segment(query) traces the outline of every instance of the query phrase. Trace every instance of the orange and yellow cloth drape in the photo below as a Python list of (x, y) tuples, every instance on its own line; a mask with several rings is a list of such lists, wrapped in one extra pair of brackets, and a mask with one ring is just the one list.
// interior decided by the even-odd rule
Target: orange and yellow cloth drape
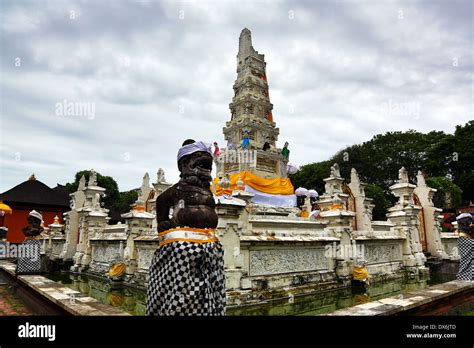
[(369, 276), (367, 268), (363, 266), (354, 266), (353, 271), (353, 277), (356, 281), (357, 280), (361, 281), (369, 278)]
[(238, 190), (236, 189), (244, 190), (244, 187), (238, 187), (237, 182), (239, 178), (241, 179), (244, 184), (258, 191), (269, 194), (288, 195), (294, 195), (294, 188), (289, 178), (280, 178), (266, 179), (258, 176), (248, 171), (244, 171), (230, 175), (230, 188), (226, 190), (218, 186), (219, 178), (214, 178), (215, 189), (216, 189), (214, 193), (218, 195), (227, 194), (231, 194), (233, 190)]

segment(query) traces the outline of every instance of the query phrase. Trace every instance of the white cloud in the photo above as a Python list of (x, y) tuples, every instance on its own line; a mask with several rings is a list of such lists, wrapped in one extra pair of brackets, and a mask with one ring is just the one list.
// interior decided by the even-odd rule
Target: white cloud
[[(76, 171), (92, 168), (115, 178), (122, 190), (138, 187), (144, 172), (148, 171), (153, 179), (158, 168), (164, 168), (170, 181), (179, 178), (174, 157), (182, 141), (188, 137), (223, 143), (222, 128), (230, 117), (228, 105), (232, 97), (239, 32), (244, 27), (251, 28), (254, 48), (265, 55), (274, 117), (280, 130), (280, 145), (289, 140), (292, 162), (300, 164), (327, 159), (343, 147), (368, 140), (375, 134), (388, 131), (415, 129), (420, 131), (441, 130), (452, 132), (456, 125), (472, 119), (472, 8), (468, 0), (446, 3), (442, 1), (424, 2), (367, 1), (363, 2), (259, 1), (128, 1), (42, 2), (1, 3), (1, 109), (0, 192), (6, 190), (26, 179), (33, 172), (48, 185), (72, 181)], [(94, 104), (94, 117), (55, 115), (55, 104), (65, 101)], [(387, 109), (387, 105), (398, 105), (401, 109)], [(21, 58), (21, 66), (15, 66), (16, 58)]]

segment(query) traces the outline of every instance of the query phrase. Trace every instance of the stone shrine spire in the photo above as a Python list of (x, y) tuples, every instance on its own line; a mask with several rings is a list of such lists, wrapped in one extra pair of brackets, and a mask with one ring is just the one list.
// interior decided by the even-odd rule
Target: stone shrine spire
[(231, 113), (231, 120), (227, 122), (223, 130), (224, 136), (228, 143), (227, 149), (232, 148), (239, 150), (249, 150), (256, 156), (256, 162), (253, 166), (246, 163), (231, 163), (217, 164), (217, 172), (230, 175), (244, 171), (249, 171), (265, 179), (282, 177), (287, 178), (287, 157), (282, 156), (281, 149), (276, 148), (276, 142), (278, 138), (279, 130), (273, 120), (272, 110), (273, 106), (270, 101), (266, 72), (266, 64), (263, 54), (259, 54), (253, 47), (250, 29), (244, 28), (241, 33), (239, 39), (239, 50), (237, 56), (237, 78), (233, 86), (234, 96), (229, 106)]
[(264, 55), (259, 53), (253, 48), (252, 43), (251, 34), (250, 29), (244, 28), (241, 33), (239, 39), (239, 51), (237, 57), (237, 74), (241, 71), (245, 65), (246, 59), (249, 57), (254, 57), (263, 62), (264, 60)]

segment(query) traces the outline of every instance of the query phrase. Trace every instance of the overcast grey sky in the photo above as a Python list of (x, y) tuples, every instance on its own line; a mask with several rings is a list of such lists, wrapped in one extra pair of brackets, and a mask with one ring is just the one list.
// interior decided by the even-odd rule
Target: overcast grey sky
[[(33, 171), (38, 179), (50, 186), (71, 181), (78, 170), (93, 168), (102, 174), (114, 177), (122, 190), (138, 187), (145, 172), (149, 172), (153, 183), (160, 166), (165, 170), (168, 181), (177, 181), (176, 153), (184, 138), (194, 138), (225, 145), (221, 129), (230, 117), (228, 106), (233, 94), (232, 86), (236, 77), (236, 58), (239, 33), (245, 26), (251, 30), (254, 48), (265, 55), (274, 119), (280, 129), (279, 147), (287, 140), (291, 151), (290, 162), (298, 165), (327, 159), (343, 147), (368, 140), (379, 132), (413, 129), (424, 132), (439, 130), (452, 133), (456, 124), (462, 124), (473, 118), (473, 1), (468, 1), (198, 1), (0, 1), (1, 51), (1, 88), (0, 193), (25, 180)], [(64, 101), (92, 106), (90, 115), (69, 115), (58, 108)]]

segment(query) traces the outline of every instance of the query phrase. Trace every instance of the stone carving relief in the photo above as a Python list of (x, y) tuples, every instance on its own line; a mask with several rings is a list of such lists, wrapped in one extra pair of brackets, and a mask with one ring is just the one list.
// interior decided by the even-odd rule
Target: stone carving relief
[(288, 250), (273, 249), (267, 250), (256, 250), (250, 251), (250, 276), (265, 275), (269, 275), (281, 273), (311, 271), (328, 268), (328, 260), (325, 256), (325, 252), (324, 248), (306, 248), (308, 249)]
[(402, 261), (402, 255), (401, 246), (398, 244), (392, 244), (382, 245), (378, 244), (370, 245), (364, 244), (365, 254), (365, 258), (369, 264), (387, 262), (398, 261)]

